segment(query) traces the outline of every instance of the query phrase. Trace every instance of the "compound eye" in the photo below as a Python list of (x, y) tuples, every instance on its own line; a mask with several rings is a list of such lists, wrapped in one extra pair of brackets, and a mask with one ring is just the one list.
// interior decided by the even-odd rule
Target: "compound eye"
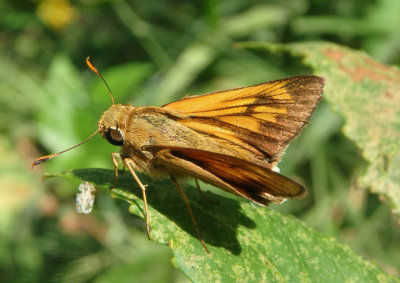
[(120, 129), (116, 128), (107, 128), (109, 129), (105, 132), (105, 136), (108, 141), (112, 144), (118, 146), (122, 146), (124, 143), (124, 136)]

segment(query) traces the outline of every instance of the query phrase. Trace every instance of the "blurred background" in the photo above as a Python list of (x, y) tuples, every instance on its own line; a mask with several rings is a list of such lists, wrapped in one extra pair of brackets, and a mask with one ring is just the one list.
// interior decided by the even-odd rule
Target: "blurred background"
[[(113, 168), (109, 154), (117, 149), (99, 137), (59, 158), (30, 170), (31, 161), (38, 156), (59, 151), (77, 143), (95, 131), (100, 114), (110, 106), (111, 100), (103, 84), (84, 64), (88, 55), (110, 85), (117, 103), (131, 103), (135, 105), (161, 105), (189, 94), (197, 94), (258, 83), (293, 75), (310, 74), (311, 70), (303, 67), (300, 60), (284, 54), (270, 54), (235, 48), (235, 42), (245, 41), (284, 42), (323, 40), (334, 42), (365, 51), (374, 58), (385, 64), (400, 65), (400, 2), (396, 0), (299, 0), (277, 1), (234, 0), (226, 1), (207, 0), (203, 1), (75, 0), (0, 0), (0, 179), (0, 282), (35, 282), (39, 281), (76, 282), (187, 282), (185, 276), (172, 267), (170, 249), (147, 240), (143, 221), (128, 213), (128, 204), (111, 198), (107, 189), (97, 188), (95, 208), (91, 215), (78, 215), (75, 210), (75, 196), (80, 182), (71, 180), (53, 179), (41, 182), (42, 173), (89, 167)], [(400, 275), (400, 231), (397, 219), (392, 216), (388, 205), (358, 186), (356, 180), (366, 167), (358, 149), (341, 134), (342, 119), (330, 110), (330, 106), (322, 100), (309, 126), (287, 151), (280, 165), (282, 172), (304, 183), (309, 189), (308, 197), (273, 208), (294, 215), (321, 233), (335, 237), (339, 242), (348, 244), (356, 253), (376, 262), (388, 272)]]

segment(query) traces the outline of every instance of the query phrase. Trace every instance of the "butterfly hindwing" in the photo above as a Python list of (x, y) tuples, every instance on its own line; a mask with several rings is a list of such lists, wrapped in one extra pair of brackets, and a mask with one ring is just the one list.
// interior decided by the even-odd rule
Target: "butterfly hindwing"
[[(272, 202), (279, 203), (285, 199), (291, 197), (301, 197), (305, 194), (305, 190), (302, 186), (288, 178), (260, 165), (255, 164), (232, 156), (190, 148), (174, 147), (159, 147), (160, 154), (156, 154), (160, 163), (179, 169), (197, 166), (196, 170), (181, 171), (183, 173), (201, 179), (206, 182), (222, 187), (220, 183), (228, 185), (223, 188), (226, 190), (245, 197), (262, 205), (267, 205)], [(223, 181), (218, 184), (210, 182), (211, 178), (206, 180), (190, 172), (199, 172), (199, 169), (204, 171)], [(151, 150), (159, 150), (154, 146)]]

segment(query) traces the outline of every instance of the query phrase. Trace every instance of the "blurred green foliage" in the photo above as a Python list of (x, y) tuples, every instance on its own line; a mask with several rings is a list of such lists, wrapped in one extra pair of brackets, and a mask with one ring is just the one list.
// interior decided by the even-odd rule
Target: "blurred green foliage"
[[(93, 0), (87, 1), (47, 0), (38, 1), (4, 0), (0, 2), (0, 154), (2, 161), (0, 170), (0, 280), (4, 282), (71, 281), (75, 282), (102, 281), (178, 282), (187, 280), (171, 266), (169, 249), (147, 240), (143, 222), (128, 213), (127, 205), (121, 201), (111, 199), (107, 191), (98, 189), (94, 213), (84, 216), (75, 214), (74, 199), (79, 184), (56, 179), (40, 184), (40, 176), (45, 170), (51, 172), (75, 168), (97, 167), (112, 168), (110, 152), (117, 150), (99, 137), (33, 171), (28, 170), (34, 157), (64, 149), (82, 140), (95, 130), (97, 121), (111, 101), (101, 81), (86, 68), (84, 61), (88, 54), (107, 80), (118, 103), (132, 103), (136, 105), (160, 105), (188, 94), (195, 94), (258, 83), (287, 76), (310, 73), (298, 60), (284, 54), (270, 54), (235, 48), (235, 41), (287, 42), (313, 40), (325, 40), (364, 50), (376, 59), (386, 64), (400, 65), (400, 34), (397, 30), (400, 23), (400, 3), (396, 0), (342, 0), (336, 1), (314, 0), (264, 1), (175, 1)], [(350, 245), (354, 251), (378, 263), (390, 273), (400, 275), (400, 233), (397, 221), (386, 204), (353, 183), (366, 166), (354, 145), (341, 134), (342, 120), (330, 110), (330, 106), (323, 102), (319, 106), (309, 126), (289, 148), (280, 166), (284, 174), (303, 180), (310, 192), (304, 200), (289, 202), (275, 209), (293, 214), (317, 230)]]

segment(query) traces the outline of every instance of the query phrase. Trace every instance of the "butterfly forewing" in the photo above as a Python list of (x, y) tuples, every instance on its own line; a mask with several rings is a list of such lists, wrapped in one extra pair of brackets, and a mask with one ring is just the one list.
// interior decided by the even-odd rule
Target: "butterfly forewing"
[(321, 96), (324, 79), (314, 76), (299, 76), (247, 87), (234, 89), (196, 96), (192, 96), (163, 106), (163, 108), (173, 110), (186, 115), (191, 118), (178, 121), (189, 127), (204, 134), (215, 137), (251, 151), (258, 159), (266, 159), (271, 162), (278, 160), (289, 141), (296, 137), (309, 120), (310, 116)]

